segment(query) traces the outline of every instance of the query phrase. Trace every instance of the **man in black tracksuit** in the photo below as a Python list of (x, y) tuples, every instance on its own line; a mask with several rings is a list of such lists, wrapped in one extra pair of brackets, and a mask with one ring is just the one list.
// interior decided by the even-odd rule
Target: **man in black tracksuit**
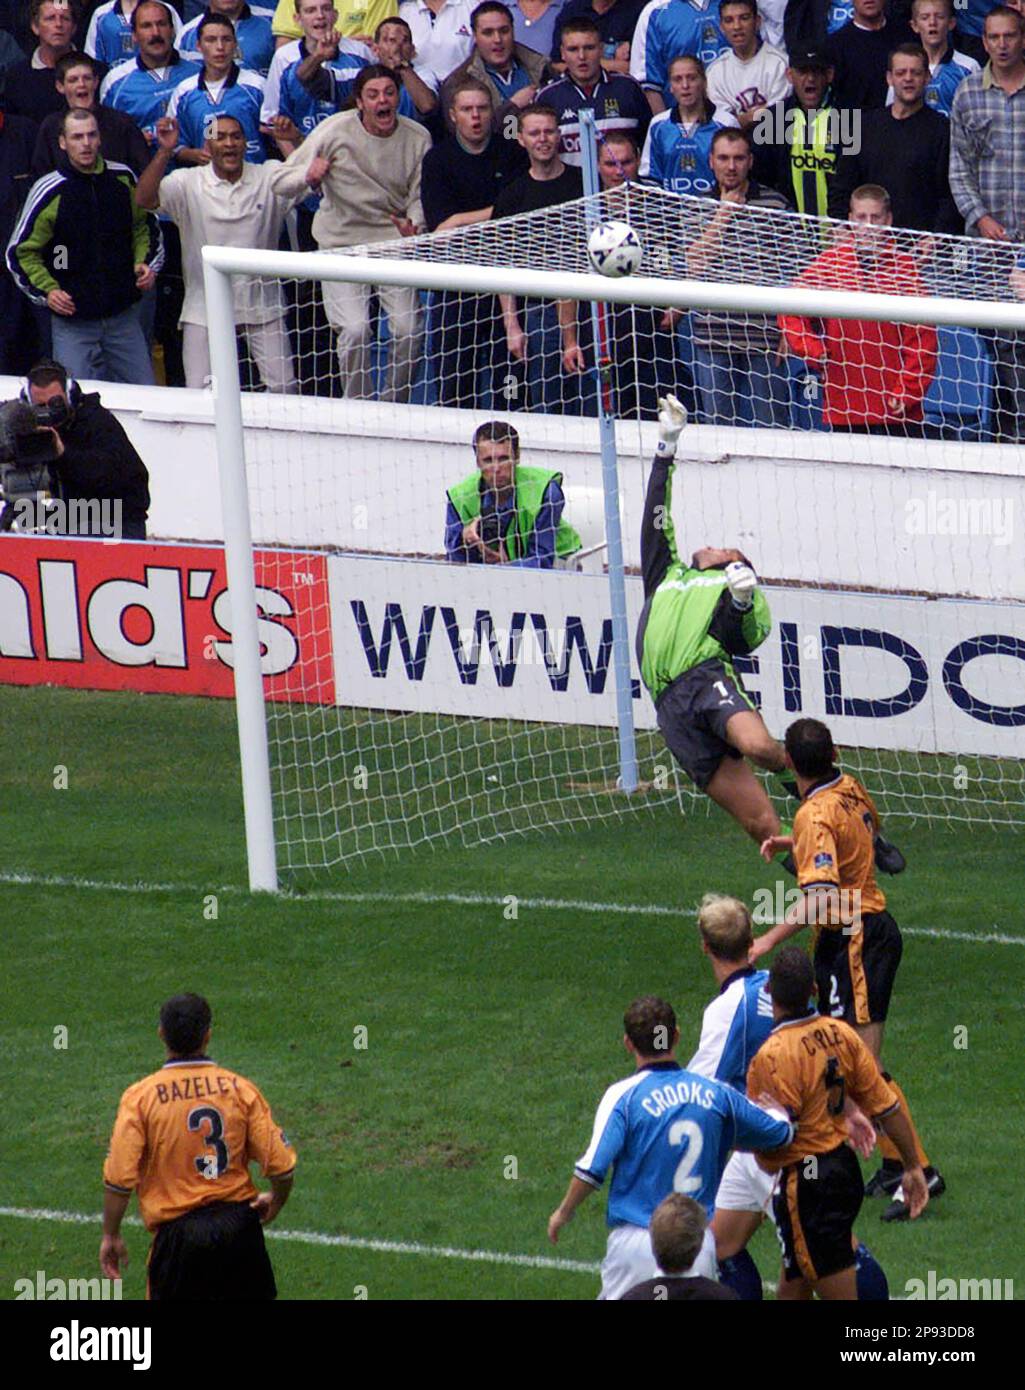
[(63, 156), (60, 168), (34, 183), (7, 248), (7, 264), (17, 286), (34, 303), (49, 309), (54, 353), (73, 376), (153, 385), (152, 363), (139, 316), (140, 293), (152, 288), (164, 256), (157, 219), (137, 205), (133, 197), (135, 176), (127, 166), (107, 164), (100, 154), (100, 131), (92, 111), (70, 109), (64, 113), (60, 142)]
[[(25, 393), (31, 406), (46, 407), (56, 436), (57, 460), (50, 465), (56, 481), (55, 494), (64, 505), (64, 514), (72, 517), (88, 515), (81, 504), (92, 502), (120, 504), (120, 523), (114, 532), (124, 539), (145, 540), (149, 504), (148, 471), (116, 417), (100, 403), (99, 393), (83, 393), (58, 362), (44, 359), (29, 371)], [(108, 519), (111, 508), (100, 508), (99, 521)], [(96, 533), (107, 536), (112, 533), (108, 525)], [(117, 523), (118, 510), (112, 510)], [(79, 529), (75, 534), (90, 534)]]

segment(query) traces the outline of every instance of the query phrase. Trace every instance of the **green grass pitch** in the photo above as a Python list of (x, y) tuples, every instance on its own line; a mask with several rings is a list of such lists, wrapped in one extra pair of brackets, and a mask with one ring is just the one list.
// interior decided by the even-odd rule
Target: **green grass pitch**
[[(592, 1198), (553, 1250), (544, 1226), (587, 1139), (601, 1089), (630, 1070), (619, 1040), (622, 1008), (637, 993), (660, 992), (676, 1005), (686, 1061), (714, 984), (697, 946), (693, 907), (708, 888), (748, 897), (775, 880), (736, 828), (717, 814), (686, 817), (667, 804), (619, 820), (491, 844), (394, 856), (333, 877), (323, 893), (277, 900), (247, 896), (234, 711), (224, 702), (4, 688), (0, 693), (4, 756), (0, 779), (0, 868), (4, 905), (4, 1162), (0, 1188), (0, 1297), (13, 1298), (16, 1278), (95, 1276), (100, 1227), (23, 1215), (27, 1211), (98, 1215), (102, 1158), (121, 1089), (160, 1063), (155, 1017), (162, 998), (184, 988), (207, 993), (214, 1010), (214, 1055), (259, 1083), (298, 1149), (295, 1195), (277, 1223), (281, 1231), (350, 1239), (334, 1245), (296, 1237), (270, 1245), (282, 1298), (591, 1298), (598, 1289), (593, 1267), (604, 1249), (604, 1198)], [(913, 1226), (884, 1227), (879, 1202), (866, 1202), (857, 1228), (886, 1268), (895, 1295), (914, 1277), (1011, 1279), (1025, 1293), (1019, 1210), (1023, 922), (1021, 833), (900, 825), (892, 832), (910, 858), (908, 873), (888, 886), (893, 912), (908, 934), (885, 1049), (949, 1191)], [(132, 1258), (124, 1296), (142, 1296), (147, 1235), (137, 1226), (126, 1232)], [(764, 1226), (753, 1249), (765, 1279), (777, 1276), (776, 1237)], [(517, 1264), (462, 1256), (468, 1251), (529, 1257)]]

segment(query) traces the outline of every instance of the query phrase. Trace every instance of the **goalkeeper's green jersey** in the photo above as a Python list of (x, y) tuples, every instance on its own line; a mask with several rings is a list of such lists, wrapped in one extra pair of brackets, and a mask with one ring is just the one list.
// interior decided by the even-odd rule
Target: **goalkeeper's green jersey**
[(740, 688), (744, 689), (730, 658), (755, 650), (772, 630), (768, 605), (760, 589), (755, 591), (753, 604), (744, 611), (733, 605), (723, 569), (699, 570), (679, 559), (671, 514), (671, 484), (674, 462), (656, 457), (650, 474), (642, 524), (641, 551), (645, 601), (637, 633), (637, 655), (644, 683), (656, 704), (669, 685), (694, 666), (711, 659), (719, 659)]

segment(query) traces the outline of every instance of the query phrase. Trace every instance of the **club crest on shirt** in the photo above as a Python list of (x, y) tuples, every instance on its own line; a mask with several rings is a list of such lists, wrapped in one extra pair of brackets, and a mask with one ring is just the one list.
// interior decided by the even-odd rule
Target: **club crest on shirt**
[(833, 856), (827, 852), (820, 852), (815, 855), (814, 860), (814, 868), (823, 868), (832, 867), (833, 863)]

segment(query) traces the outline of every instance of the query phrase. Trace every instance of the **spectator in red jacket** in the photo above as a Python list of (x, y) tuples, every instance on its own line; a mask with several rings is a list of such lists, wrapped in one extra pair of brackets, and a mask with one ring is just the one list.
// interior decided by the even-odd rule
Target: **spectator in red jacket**
[[(937, 336), (935, 328), (919, 325), (834, 318), (812, 319), (781, 314), (780, 325), (791, 351), (824, 377), (823, 423), (829, 428), (851, 432), (922, 437), (923, 402), (936, 370)], [(913, 257), (897, 248), (888, 193), (880, 186), (868, 184), (853, 190), (850, 203), (851, 234), (816, 258), (794, 283), (801, 288), (922, 295), (926, 293)]]

